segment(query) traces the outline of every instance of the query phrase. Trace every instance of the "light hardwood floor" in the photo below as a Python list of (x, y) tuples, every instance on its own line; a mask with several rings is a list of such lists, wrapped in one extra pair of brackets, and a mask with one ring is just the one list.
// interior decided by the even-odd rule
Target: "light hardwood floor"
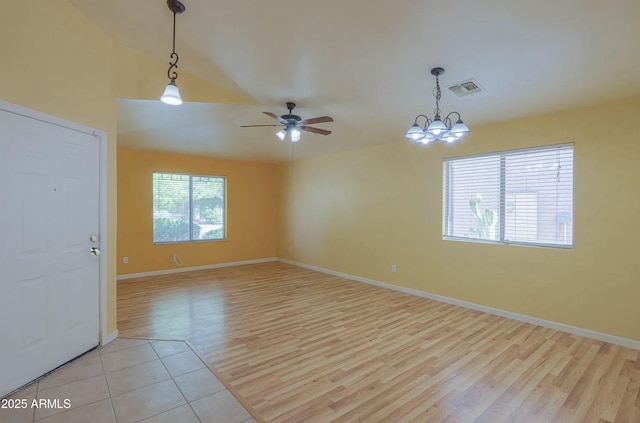
[(640, 355), (639, 351), (336, 277), (275, 262), (130, 280), (118, 284), (118, 328), (121, 337), (188, 340), (234, 394), (260, 422), (502, 422), (569, 423), (640, 422)]

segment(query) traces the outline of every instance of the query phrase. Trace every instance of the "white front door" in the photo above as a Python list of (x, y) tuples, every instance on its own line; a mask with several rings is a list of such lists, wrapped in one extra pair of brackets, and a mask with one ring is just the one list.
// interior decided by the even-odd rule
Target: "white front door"
[(99, 248), (99, 139), (91, 135), (0, 110), (0, 397), (5, 395), (99, 344), (99, 258), (92, 253), (92, 247)]

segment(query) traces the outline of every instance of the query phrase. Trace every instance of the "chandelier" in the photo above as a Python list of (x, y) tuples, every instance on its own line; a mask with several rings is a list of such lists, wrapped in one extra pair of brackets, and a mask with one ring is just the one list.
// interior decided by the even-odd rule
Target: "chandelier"
[[(408, 139), (426, 144), (433, 141), (438, 141), (442, 140), (451, 143), (462, 138), (470, 132), (469, 128), (463, 122), (459, 113), (454, 111), (449, 113), (444, 119), (441, 120), (439, 104), (441, 97), (441, 91), (439, 83), (439, 76), (444, 74), (444, 68), (438, 67), (431, 69), (431, 74), (436, 77), (436, 86), (434, 95), (436, 100), (436, 108), (434, 112), (435, 115), (432, 121), (428, 116), (421, 114), (416, 117), (412, 126), (407, 132), (405, 136)], [(425, 120), (423, 127), (418, 124), (418, 118), (424, 118)], [(454, 125), (451, 116), (458, 117)]]
[(172, 60), (169, 62), (170, 66), (167, 72), (170, 81), (160, 99), (163, 102), (170, 105), (181, 105), (183, 102), (180, 95), (179, 90), (175, 82), (178, 77), (176, 70), (178, 67), (178, 63), (179, 57), (175, 50), (175, 40), (176, 14), (180, 14), (184, 12), (186, 8), (179, 0), (167, 0), (167, 6), (173, 13), (173, 48), (170, 57)]

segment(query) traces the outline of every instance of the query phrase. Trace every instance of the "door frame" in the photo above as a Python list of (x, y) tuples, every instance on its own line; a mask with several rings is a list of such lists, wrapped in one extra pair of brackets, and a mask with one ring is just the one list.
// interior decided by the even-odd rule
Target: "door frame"
[(107, 223), (107, 170), (108, 164), (107, 160), (108, 152), (107, 132), (92, 128), (48, 114), (4, 101), (0, 99), (0, 111), (6, 112), (75, 131), (94, 136), (99, 142), (99, 246), (102, 252), (99, 257), (99, 302), (98, 306), (99, 320), (99, 339), (102, 346), (117, 337), (117, 330), (110, 334), (107, 331), (107, 280), (108, 250)]

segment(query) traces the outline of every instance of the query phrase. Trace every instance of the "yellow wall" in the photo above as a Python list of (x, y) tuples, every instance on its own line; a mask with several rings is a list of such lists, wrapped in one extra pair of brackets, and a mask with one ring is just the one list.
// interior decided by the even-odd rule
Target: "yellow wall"
[[(294, 181), (288, 183), (288, 166), (280, 166), (282, 198), (279, 228), (278, 256), (329, 269), (609, 334), (640, 340), (640, 270), (637, 241), (640, 230), (640, 195), (637, 190), (640, 179), (640, 130), (636, 122), (640, 112), (640, 96), (599, 106), (471, 128), (473, 133), (457, 145), (436, 144), (423, 146), (404, 141), (298, 162)], [(575, 142), (575, 250), (566, 250), (446, 241), (442, 239), (442, 159), (448, 157), (566, 142)], [(397, 264), (397, 273), (391, 273), (391, 264)]]
[[(116, 98), (155, 98), (153, 92), (160, 92), (166, 82), (166, 62), (151, 59), (117, 44), (100, 30), (67, 0), (48, 0), (44, 1), (24, 0), (9, 3), (0, 9), (0, 39), (2, 43), (2, 61), (0, 65), (0, 99), (106, 132), (108, 137), (107, 168), (107, 234), (100, 234), (107, 242), (107, 329), (109, 334), (116, 330), (116, 229), (117, 207), (117, 170), (116, 161), (117, 111)], [(187, 92), (184, 96), (194, 101), (205, 101), (223, 103), (253, 103), (246, 95), (230, 92), (217, 85), (193, 76), (183, 70), (180, 75)], [(155, 91), (144, 81), (156, 80), (159, 86)]]
[[(155, 170), (196, 171), (209, 162), (219, 163), (231, 183), (235, 180), (247, 190), (229, 194), (229, 242), (211, 243), (211, 248), (194, 246), (178, 251), (189, 266), (273, 256), (276, 232), (278, 236), (278, 256), (348, 273), (624, 337), (640, 340), (640, 283), (640, 271), (635, 238), (640, 231), (640, 196), (636, 195), (640, 171), (640, 135), (636, 120), (640, 110), (640, 97), (595, 107), (471, 128), (474, 132), (459, 145), (420, 146), (403, 141), (298, 163), (296, 178), (290, 186), (285, 165), (280, 167), (280, 183), (264, 183), (272, 190), (257, 188), (256, 182), (271, 175), (269, 165), (237, 164), (245, 170), (235, 174), (235, 162), (200, 158), (176, 162)], [(105, 131), (108, 135), (108, 230), (106, 236), (108, 243), (108, 332), (116, 330), (116, 115), (113, 87), (118, 86), (114, 59), (116, 46), (66, 0), (14, 1), (0, 11), (0, 38), (2, 42), (2, 63), (0, 67), (0, 99)], [(453, 242), (441, 240), (442, 200), (442, 157), (575, 141), (576, 247), (573, 251)], [(119, 242), (118, 255), (129, 255), (131, 262), (122, 274), (171, 267), (166, 251), (150, 264), (139, 244)], [(136, 231), (137, 211), (130, 215), (121, 213), (120, 232), (125, 238)], [(129, 188), (140, 181), (120, 177), (121, 201), (135, 201)], [(117, 76), (125, 80), (150, 73), (138, 63), (127, 72), (140, 74)], [(277, 194), (282, 192), (281, 213), (277, 205), (265, 206)], [(274, 222), (278, 215), (281, 219), (277, 230), (264, 224)], [(398, 273), (389, 272), (393, 263), (398, 264)], [(258, 216), (261, 207), (270, 218)]]
[[(276, 257), (276, 248), (277, 197), (278, 193), (277, 165), (154, 152), (118, 149), (118, 275), (177, 268), (171, 256), (176, 251), (186, 267)], [(152, 173), (155, 171), (225, 176), (227, 180), (227, 241), (167, 244), (153, 245), (152, 197)], [(121, 259), (128, 256), (129, 264), (123, 264)]]
[(108, 240), (107, 299), (108, 305), (107, 328), (109, 334), (116, 329), (116, 140), (116, 103), (112, 98), (113, 43), (65, 0), (48, 0), (44, 1), (15, 1), (3, 5), (0, 15), (0, 38), (2, 42), (2, 63), (0, 67), (0, 99), (107, 132), (108, 136), (107, 219), (108, 233), (101, 235)]

